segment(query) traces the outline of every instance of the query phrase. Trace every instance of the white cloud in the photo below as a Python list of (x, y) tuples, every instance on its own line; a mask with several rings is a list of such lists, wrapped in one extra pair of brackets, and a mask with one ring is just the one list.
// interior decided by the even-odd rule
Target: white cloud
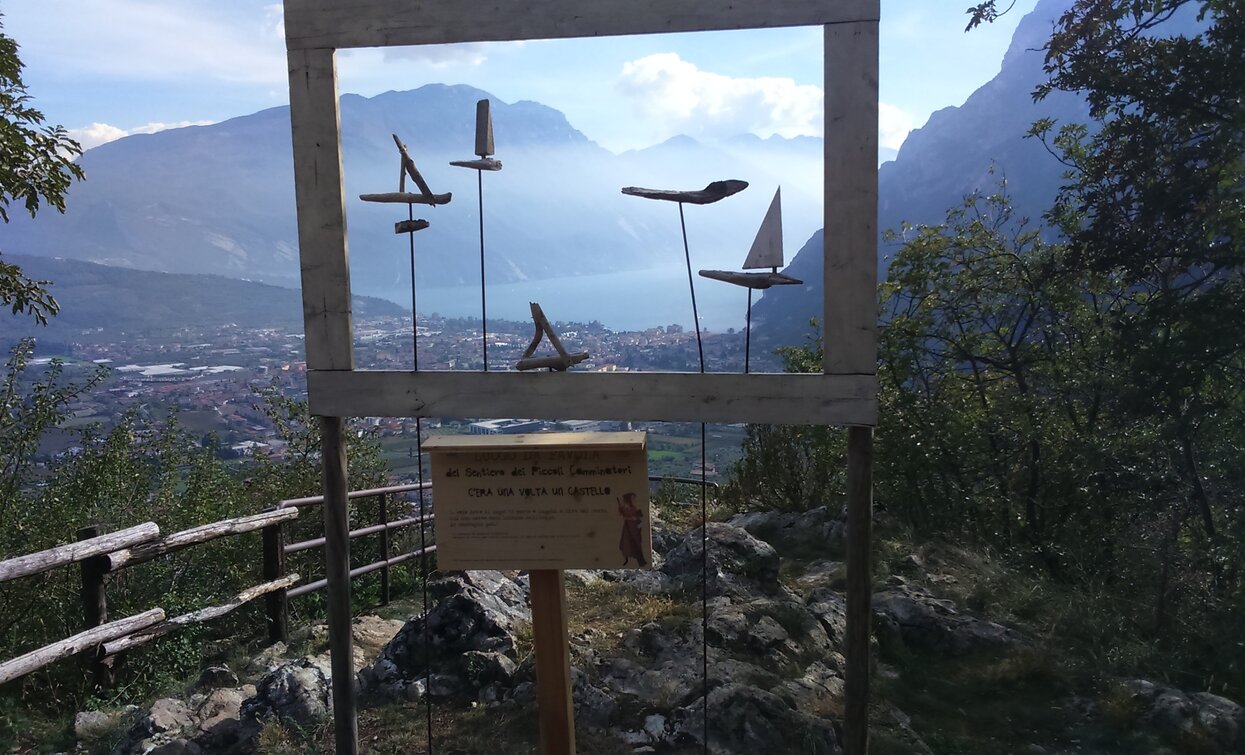
[(180, 128), (190, 126), (211, 125), (214, 121), (182, 121), (173, 123), (153, 122), (129, 129), (124, 129), (105, 123), (93, 123), (87, 126), (68, 130), (69, 136), (79, 142), (84, 150), (134, 134), (149, 134), (173, 128)]
[(695, 136), (728, 136), (750, 132), (765, 137), (776, 134), (786, 137), (805, 135), (821, 135), (824, 93), (820, 87), (795, 83), (794, 79), (772, 77), (736, 78), (702, 70), (674, 53), (660, 53), (624, 63), (615, 87), (642, 110), (653, 128), (664, 127), (668, 134), (685, 133)]
[(898, 150), (910, 131), (916, 127), (916, 120), (913, 115), (895, 106), (884, 103), (879, 103), (879, 146), (884, 149)]
[(488, 60), (489, 53), (498, 49), (501, 45), (514, 46), (522, 46), (524, 42), (492, 43), (464, 43), (385, 48), (383, 52), (384, 62), (405, 61), (421, 63), (438, 70), (464, 66), (469, 67), (479, 66)]
[[(641, 111), (654, 139), (663, 139), (680, 133), (705, 137), (727, 137), (745, 133), (766, 137), (776, 134), (788, 138), (799, 136), (823, 136), (824, 92), (821, 87), (797, 83), (793, 79), (773, 77), (737, 78), (702, 70), (674, 53), (659, 53), (625, 63), (615, 87)], [(916, 123), (911, 113), (882, 102), (879, 107), (879, 145), (884, 149), (897, 150)]]

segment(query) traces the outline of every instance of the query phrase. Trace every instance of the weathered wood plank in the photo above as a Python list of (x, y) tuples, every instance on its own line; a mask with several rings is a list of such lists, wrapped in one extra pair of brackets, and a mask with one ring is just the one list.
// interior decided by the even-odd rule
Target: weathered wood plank
[(153, 522), (148, 522), (127, 529), (6, 560), (0, 562), (0, 582), (6, 581), (39, 573), (151, 540), (159, 536), (159, 527)]
[(825, 187), (824, 372), (838, 374), (876, 374), (878, 183), (877, 179), (878, 77), (878, 22), (873, 21), (825, 27)]
[(260, 529), (272, 524), (297, 518), (297, 509), (291, 509), (267, 511), (259, 514), (220, 521), (192, 528), (132, 547), (111, 552), (107, 556), (109, 572), (148, 561), (184, 548), (221, 537), (240, 534)]
[(0, 685), (4, 684), (56, 661), (82, 652), (110, 640), (121, 637), (163, 621), (165, 617), (164, 610), (157, 608), (136, 615), (101, 625), (0, 664)]
[(845, 651), (846, 661), (844, 725), (846, 750), (849, 755), (867, 755), (869, 735), (868, 723), (870, 663), (869, 642), (871, 621), (872, 487), (873, 440), (871, 428), (853, 427), (848, 429), (847, 484), (847, 504), (848, 510), (846, 554), (847, 577)]
[(335, 747), (338, 755), (352, 755), (358, 751), (356, 694), (354, 686), (351, 615), (350, 547), (348, 509), (347, 457), (344, 436), (344, 422), (341, 418), (320, 416), (324, 493), (323, 515), (326, 543), (324, 552), (325, 570), (328, 589), (327, 616), (334, 713)]
[(552, 420), (591, 418), (606, 420), (740, 422), (792, 424), (875, 425), (877, 416), (876, 377), (868, 375), (637, 373), (400, 372), (396, 371), (361, 371), (341, 373), (317, 371), (307, 373), (312, 413), (329, 416), (515, 417)]
[(560, 569), (534, 569), (529, 572), (533, 643), (536, 669), (536, 683), (541, 755), (573, 755), (576, 751), (576, 744), (569, 653), (569, 642), (565, 594), (565, 576)]
[(309, 369), (353, 370), (352, 314), (340, 138), (340, 122), (334, 54), (332, 50), (293, 50), (288, 55), (294, 166), (307, 363)]
[(469, 4), (451, 0), (417, 3), (400, 0), (285, 0), (284, 22), (288, 49), (365, 47), (453, 43), (458, 42), (539, 39), (815, 25), (878, 18), (879, 0), (770, 0), (766, 2), (737, 2), (733, 0), (504, 0)]
[(650, 199), (702, 205), (711, 204), (740, 192), (748, 187), (748, 182), (735, 179), (714, 181), (701, 190), (675, 190), (653, 189), (631, 186), (622, 188), (622, 193), (627, 195)]
[(202, 609), (182, 615), (140, 630), (134, 633), (103, 644), (103, 656), (111, 656), (188, 626), (216, 619), (263, 595), (288, 587), (298, 581), (300, 577), (297, 573), (292, 573), (281, 578), (248, 588), (239, 593), (231, 600), (223, 604)]

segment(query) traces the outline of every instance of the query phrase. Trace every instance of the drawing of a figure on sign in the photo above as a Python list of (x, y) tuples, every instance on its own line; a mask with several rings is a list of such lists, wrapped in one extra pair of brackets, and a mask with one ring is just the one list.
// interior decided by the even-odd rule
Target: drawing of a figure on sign
[(627, 566), (631, 559), (635, 559), (639, 567), (646, 567), (647, 563), (644, 557), (643, 541), (641, 533), (641, 527), (645, 512), (635, 503), (636, 493), (625, 493), (618, 501), (618, 513), (623, 518), (619, 546), (620, 551), (624, 558), (623, 566)]

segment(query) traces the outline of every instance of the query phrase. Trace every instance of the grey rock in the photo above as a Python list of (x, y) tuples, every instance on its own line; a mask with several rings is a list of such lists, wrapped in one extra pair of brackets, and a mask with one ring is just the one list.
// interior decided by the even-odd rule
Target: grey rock
[(156, 701), (152, 706), (148, 713), (138, 724), (147, 734), (155, 734), (182, 731), (190, 726), (192, 722), (192, 714), (185, 702), (172, 698), (164, 698)]
[(756, 652), (763, 653), (783, 644), (789, 640), (789, 636), (785, 629), (775, 620), (769, 616), (762, 616), (750, 629), (747, 636), (748, 643)]
[[(710, 751), (724, 755), (754, 755), (758, 753), (794, 753), (811, 752), (837, 754), (843, 751), (832, 724), (827, 720), (795, 709), (778, 695), (753, 687), (729, 683), (712, 690), (708, 697), (709, 721), (708, 730)], [(704, 720), (702, 707), (698, 704), (680, 711), (681, 719), (677, 724), (676, 735), (681, 743), (701, 743)]]
[(75, 738), (91, 740), (98, 739), (113, 733), (133, 717), (138, 710), (137, 706), (130, 705), (118, 710), (108, 711), (85, 711), (79, 712), (74, 716), (73, 729)]
[(1171, 687), (1146, 680), (1137, 679), (1124, 682), (1123, 686), (1142, 708), (1142, 720), (1154, 727), (1165, 737), (1174, 738), (1195, 733), (1208, 738), (1226, 752), (1245, 752), (1245, 708), (1230, 699), (1209, 693), (1190, 693)]
[[(473, 687), (472, 697), (478, 688), (513, 673), (512, 665), (518, 643), (516, 629), (531, 620), (525, 591), (519, 583), (496, 571), (470, 571), (442, 578), (429, 585), (429, 590), (441, 597), (425, 618), (417, 616), (408, 621), (384, 647), (378, 658), (360, 672), (362, 686), (368, 690), (390, 695), (400, 694), (408, 681), (423, 678), (430, 672), (459, 678), (452, 686), (457, 690), (463, 689), (464, 681)], [(475, 673), (467, 665), (485, 663), (484, 676)], [(447, 684), (435, 686), (429, 691), (436, 696)], [(510, 663), (501, 662), (496, 656), (505, 656)], [(425, 623), (429, 637), (425, 644)]]
[[(708, 567), (706, 591), (710, 597), (725, 595), (744, 598), (754, 597), (756, 593), (775, 593), (784, 590), (778, 582), (779, 556), (772, 546), (754, 537), (742, 528), (725, 523), (711, 522), (707, 525), (708, 553)], [(702, 575), (702, 528), (697, 528), (688, 532), (681, 543), (669, 552), (662, 570), (679, 589), (700, 591)]]
[(303, 658), (278, 667), (260, 680), (255, 696), (243, 702), (243, 715), (258, 720), (274, 717), (282, 721), (294, 723), (305, 728), (329, 717), (332, 711), (331, 686), (331, 669), (318, 658)]
[(962, 655), (980, 651), (1009, 648), (1025, 643), (1025, 638), (1013, 629), (965, 613), (951, 601), (936, 598), (925, 589), (915, 585), (905, 584), (882, 591), (873, 595), (873, 609), (879, 628), (879, 642), (886, 648), (884, 638), (898, 635), (904, 646), (916, 649), (950, 655)]
[(825, 557), (841, 556), (844, 550), (846, 531), (846, 509), (840, 506), (832, 512), (830, 507), (823, 506), (803, 512), (778, 512), (772, 511), (743, 513), (732, 517), (728, 523), (746, 530), (754, 536), (769, 543), (789, 556), (811, 555)]

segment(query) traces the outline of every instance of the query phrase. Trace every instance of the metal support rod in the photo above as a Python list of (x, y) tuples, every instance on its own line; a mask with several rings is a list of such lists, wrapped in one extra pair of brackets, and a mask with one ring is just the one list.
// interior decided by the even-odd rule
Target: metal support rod
[(487, 323), (485, 269), (484, 211), (482, 188), (482, 170), (477, 170), (478, 186), (480, 257), (481, 290), (482, 338), (483, 371), (488, 372)]
[(747, 374), (750, 372), (750, 339), (751, 317), (753, 290), (748, 287), (748, 300), (746, 314), (745, 347), (745, 364), (744, 373)]
[(327, 613), (331, 666), (336, 755), (354, 755), (358, 752), (356, 700), (352, 656), (350, 561), (350, 546), (348, 512), (347, 459), (343, 434), (344, 420), (340, 417), (320, 417), (324, 484), (325, 572), (328, 585)]
[[(386, 562), (380, 571), (380, 606), (388, 605), (390, 601), (390, 568), (387, 562), (390, 555), (390, 546), (389, 531), (386, 527), (379, 532), (379, 542), (378, 546), (379, 560)], [(388, 497), (382, 494), (379, 498), (378, 507), (379, 525), (386, 525), (388, 522), (386, 502)]]
[(705, 373), (705, 362), (700, 327), (694, 282), (690, 260), (690, 254), (684, 216), (683, 203), (678, 203), (682, 235), (689, 286), (693, 311), (694, 325), (696, 333), (699, 361), (699, 369), (700, 373)]
[(847, 577), (846, 614), (846, 664), (844, 725), (846, 752), (850, 755), (867, 755), (869, 739), (868, 720), (870, 675), (869, 639), (871, 616), (872, 474), (873, 448), (873, 430), (868, 427), (850, 427), (848, 431), (847, 464), (847, 534), (846, 557)]
[[(414, 231), (408, 231), (409, 246), (411, 289), (412, 317), (413, 370), (418, 372), (418, 320), (416, 306), (416, 280), (415, 276), (416, 264), (415, 258)], [(413, 206), (408, 204), (408, 220), (413, 221)]]

